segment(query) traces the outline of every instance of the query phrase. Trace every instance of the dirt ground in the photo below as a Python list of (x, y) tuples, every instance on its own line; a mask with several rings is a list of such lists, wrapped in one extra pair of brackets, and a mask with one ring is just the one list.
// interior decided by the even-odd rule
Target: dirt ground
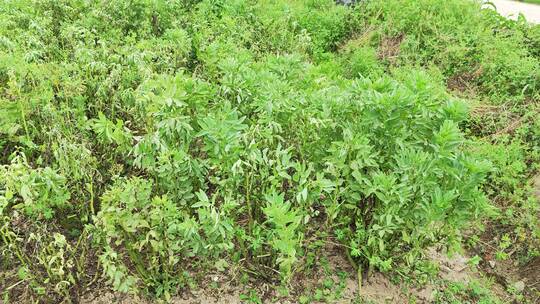
[[(387, 277), (380, 273), (374, 273), (368, 280), (362, 283), (360, 297), (373, 303), (384, 304), (388, 303), (403, 304), (410, 303), (411, 298), (415, 300), (417, 304), (425, 304), (433, 302), (437, 287), (429, 284), (420, 288), (413, 288), (400, 284), (395, 284)], [(246, 293), (246, 286), (236, 286), (229, 277), (221, 274), (215, 274), (209, 279), (218, 284), (219, 288), (214, 290), (202, 287), (199, 291), (186, 292), (179, 296), (172, 298), (169, 303), (176, 304), (212, 304), (223, 303), (238, 304), (247, 302), (241, 300), (240, 295)], [(472, 278), (477, 276), (468, 264), (469, 258), (462, 255), (455, 255), (451, 257), (444, 253), (433, 248), (428, 251), (427, 256), (439, 265), (440, 271), (440, 278), (447, 281), (467, 283)], [(80, 304), (106, 304), (110, 303), (129, 304), (139, 303), (148, 304), (153, 302), (136, 296), (121, 294), (108, 290), (102, 291), (85, 296)], [(327, 248), (329, 267), (337, 272), (344, 271), (355, 273), (349, 263), (335, 246)], [(351, 303), (358, 298), (358, 282), (356, 277), (350, 277), (345, 280), (340, 299), (334, 302), (342, 304)], [(308, 290), (313, 287), (320, 285), (325, 277), (321, 271), (291, 284), (296, 285), (291, 293)], [(298, 303), (291, 297), (279, 297), (275, 294), (268, 294), (262, 299), (264, 303)], [(248, 288), (253, 288), (259, 294), (264, 293), (264, 289), (269, 290), (268, 286), (248, 284)], [(334, 279), (338, 280), (336, 275)]]

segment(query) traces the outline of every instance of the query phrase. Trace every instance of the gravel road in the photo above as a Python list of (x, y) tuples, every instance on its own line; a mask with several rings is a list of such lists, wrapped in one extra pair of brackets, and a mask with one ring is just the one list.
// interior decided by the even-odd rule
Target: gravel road
[(515, 19), (521, 12), (529, 22), (536, 23), (540, 23), (540, 5), (508, 0), (491, 0), (490, 2), (494, 3), (499, 13), (504, 16)]

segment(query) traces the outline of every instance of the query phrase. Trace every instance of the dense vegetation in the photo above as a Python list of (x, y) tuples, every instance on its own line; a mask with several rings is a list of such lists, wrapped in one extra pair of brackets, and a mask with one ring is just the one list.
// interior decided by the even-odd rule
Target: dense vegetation
[(340, 245), (360, 280), (378, 270), (411, 280), (431, 271), (423, 250), (436, 245), (458, 251), (466, 234), (468, 249), (483, 252), (482, 244), (497, 248), (497, 258), (526, 265), (540, 255), (539, 204), (534, 198), (529, 180), (537, 173), (540, 156), (540, 27), (506, 19), (470, 0), (362, 1), (353, 6), (336, 5), (333, 1), (149, 0), (95, 1), (78, 0), (11, 0), (0, 3), (0, 287), (4, 301), (75, 301), (100, 281), (116, 291), (167, 299), (191, 287), (210, 269), (238, 269), (243, 274), (284, 288), (316, 265), (327, 241)]

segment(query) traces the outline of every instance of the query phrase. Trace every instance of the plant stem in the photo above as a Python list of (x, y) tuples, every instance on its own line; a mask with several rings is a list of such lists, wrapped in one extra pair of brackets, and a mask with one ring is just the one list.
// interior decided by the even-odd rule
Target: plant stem
[(90, 207), (91, 215), (95, 215), (94, 200), (94, 196), (93, 185), (92, 180), (89, 184), (88, 182), (88, 189), (90, 193)]
[(21, 117), (23, 124), (23, 128), (24, 128), (27, 141), (30, 141), (30, 139), (28, 127), (26, 119), (26, 117), (25, 113), (24, 108), (21, 101), (18, 102), (18, 103), (21, 115)]
[(250, 178), (251, 174), (248, 174), (245, 180), (246, 198), (246, 203), (248, 211), (248, 232), (251, 233), (253, 224), (253, 220), (252, 209), (250, 198), (251, 187), (250, 186)]
[(362, 285), (362, 266), (360, 265), (358, 265), (357, 274), (358, 293), (359, 297), (361, 295)]

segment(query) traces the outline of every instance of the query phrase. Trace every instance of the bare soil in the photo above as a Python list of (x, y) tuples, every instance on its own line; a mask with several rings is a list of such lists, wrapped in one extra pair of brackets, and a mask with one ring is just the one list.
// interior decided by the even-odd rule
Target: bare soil
[[(224, 274), (216, 275), (208, 279), (219, 285), (218, 289), (209, 288), (207, 284), (201, 284), (201, 289), (194, 291), (186, 291), (179, 296), (173, 298), (168, 302), (175, 304), (229, 303), (233, 304), (246, 303), (240, 299), (240, 294), (247, 294), (249, 289), (256, 290), (258, 295), (262, 295), (262, 303), (297, 303), (296, 297), (321, 285), (326, 276), (321, 268), (310, 275), (298, 278), (291, 283), (291, 296), (282, 297), (271, 291), (269, 284), (262, 282), (252, 282), (248, 284), (240, 284)], [(413, 300), (418, 304), (433, 303), (437, 286), (430, 284), (417, 288), (402, 284), (395, 284), (388, 277), (381, 273), (374, 273), (368, 280), (363, 282), (360, 291), (360, 297), (370, 303), (384, 304), (388, 303), (405, 304)], [(478, 275), (468, 266), (469, 257), (462, 255), (449, 256), (445, 253), (432, 248), (428, 251), (427, 256), (440, 266), (440, 279), (455, 282), (466, 283)], [(106, 304), (110, 303), (129, 304), (139, 303), (144, 304), (154, 303), (155, 301), (145, 299), (132, 295), (121, 294), (110, 290), (103, 290), (85, 296), (80, 303), (85, 304)], [(325, 249), (329, 266), (336, 274), (340, 271), (346, 271), (350, 273), (355, 273), (353, 268), (337, 246), (328, 245)], [(351, 276), (345, 280), (340, 299), (333, 303), (351, 303), (358, 298), (358, 281), (356, 277)], [(504, 288), (497, 291), (504, 294)], [(338, 280), (337, 274), (332, 279)]]

